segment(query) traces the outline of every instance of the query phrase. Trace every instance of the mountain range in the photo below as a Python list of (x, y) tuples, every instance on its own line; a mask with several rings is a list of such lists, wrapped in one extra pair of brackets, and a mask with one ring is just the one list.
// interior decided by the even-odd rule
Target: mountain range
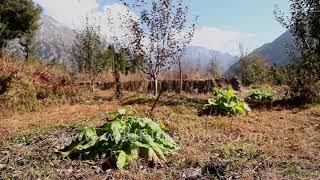
[(263, 56), (269, 64), (276, 64), (281, 65), (289, 63), (290, 59), (289, 54), (289, 52), (297, 52), (294, 40), (294, 38), (290, 32), (286, 30), (286, 32), (272, 42), (268, 43), (257, 49), (252, 52), (249, 56), (253, 56), (258, 54)]
[[(63, 25), (51, 17), (46, 15), (43, 15), (40, 21), (40, 26), (35, 36), (35, 39), (33, 47), (35, 50), (33, 54), (34, 58), (39, 59), (46, 63), (56, 59), (58, 63), (63, 64), (70, 66), (70, 58), (69, 54), (75, 34), (73, 30)], [(14, 54), (19, 57), (23, 58), (24, 53), (23, 49), (20, 45), (18, 39), (17, 39), (10, 42), (8, 46), (9, 46), (10, 52)]]
[[(69, 53), (72, 45), (73, 40), (75, 36), (75, 32), (70, 28), (65, 26), (49, 16), (43, 15), (41, 19), (39, 31), (36, 33), (34, 49), (35, 49), (34, 56), (35, 58), (40, 59), (45, 62), (48, 62), (54, 59), (70, 67), (71, 66)], [(203, 47), (195, 46), (191, 46), (186, 49), (186, 54), (183, 59), (192, 64), (201, 71), (205, 71), (210, 60), (216, 59), (220, 66), (222, 70), (226, 70), (232, 64), (237, 61), (237, 58), (229, 54), (207, 49)], [(23, 48), (19, 45), (18, 40), (15, 40), (10, 43), (9, 48), (16, 56), (23, 57)]]
[(191, 46), (186, 49), (185, 55), (184, 57), (186, 62), (193, 64), (195, 67), (201, 71), (206, 71), (209, 63), (211, 62), (209, 61), (215, 60), (218, 64), (223, 72), (227, 70), (231, 65), (238, 61), (238, 57), (235, 57), (230, 54), (208, 49), (203, 47), (197, 46)]
[[(43, 60), (44, 62), (48, 62), (54, 59), (70, 67), (71, 63), (69, 53), (76, 33), (70, 28), (57, 21), (51, 17), (44, 14), (41, 19), (39, 31), (36, 33), (35, 42), (35, 48), (34, 57)], [(222, 71), (226, 71), (231, 66), (237, 62), (239, 58), (227, 53), (223, 53), (215, 50), (211, 50), (200, 46), (191, 46), (186, 49), (186, 52), (184, 58), (187, 62), (192, 64), (199, 70), (203, 72), (207, 69), (207, 66), (211, 60), (216, 60), (221, 68)], [(270, 64), (285, 64), (289, 62), (289, 58), (285, 44), (289, 46), (294, 46), (293, 36), (288, 32), (286, 32), (271, 43), (266, 44), (259, 48), (253, 51), (250, 55), (259, 54), (265, 57)], [(9, 49), (18, 56), (23, 56), (23, 52), (17, 40), (11, 42)]]
[[(289, 63), (291, 58), (289, 54), (298, 55), (298, 51), (295, 44), (294, 38), (291, 32), (287, 31), (284, 33), (272, 42), (270, 43), (264, 44), (262, 47), (258, 48), (248, 55), (248, 57), (253, 57), (260, 56), (264, 57), (268, 64), (272, 65), (273, 64), (280, 65), (284, 65)], [(227, 75), (232, 75), (230, 76), (236, 75), (236, 70), (238, 66), (239, 68), (239, 63), (237, 62), (232, 65), (229, 68), (225, 73)]]

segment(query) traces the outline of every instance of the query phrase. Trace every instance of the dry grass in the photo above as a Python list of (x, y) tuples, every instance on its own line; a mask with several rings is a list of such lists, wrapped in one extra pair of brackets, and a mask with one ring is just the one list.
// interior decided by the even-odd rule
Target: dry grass
[[(104, 112), (122, 107), (133, 108), (138, 116), (147, 116), (150, 105), (147, 95), (139, 95), (140, 99), (147, 101), (140, 103), (133, 101), (138, 96), (131, 94), (127, 94), (120, 103), (116, 102), (98, 102), (92, 101), (82, 105), (64, 106), (49, 109), (45, 111), (20, 114), (1, 120), (0, 132), (3, 142), (0, 152), (0, 168), (4, 171), (0, 178), (13, 177), (20, 179), (30, 179), (35, 178), (46, 179), (104, 179), (112, 177), (116, 179), (197, 179), (201, 178), (208, 179), (219, 178), (262, 179), (315, 179), (320, 177), (320, 105), (311, 106), (305, 109), (259, 110), (253, 112), (247, 116), (223, 117), (201, 117), (197, 116), (197, 108), (206, 97), (202, 95), (198, 97), (192, 97), (185, 95), (179, 97), (173, 94), (166, 94), (153, 114), (154, 119), (160, 120), (166, 125), (168, 133), (172, 135), (182, 146), (181, 150), (169, 156), (169, 162), (154, 169), (146, 167), (143, 161), (139, 162), (126, 171), (121, 171), (114, 170), (102, 171), (99, 162), (92, 163), (75, 160), (61, 160), (53, 154), (54, 150), (58, 149), (70, 143), (72, 136), (77, 130), (76, 124), (95, 126), (102, 124), (106, 119)], [(98, 92), (99, 96), (110, 96), (110, 93)], [(133, 102), (129, 105), (123, 105), (129, 101)], [(38, 132), (41, 128), (43, 133), (34, 133)]]
[(6, 85), (5, 92), (0, 94), (0, 117), (2, 118), (10, 116), (17, 111), (26, 112), (41, 110), (45, 108), (50, 108), (54, 105), (58, 105), (82, 101), (83, 97), (79, 97), (83, 92), (81, 89), (73, 85), (72, 81), (73, 81), (68, 71), (60, 67), (47, 66), (39, 62), (27, 62), (29, 63), (8, 58), (5, 55), (0, 61), (0, 79), (11, 79), (4, 81), (9, 83), (0, 82)]

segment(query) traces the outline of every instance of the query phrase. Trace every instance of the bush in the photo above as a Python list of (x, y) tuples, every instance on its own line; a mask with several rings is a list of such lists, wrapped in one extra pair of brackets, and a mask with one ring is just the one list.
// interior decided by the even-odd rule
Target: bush
[(272, 94), (264, 90), (260, 89), (256, 89), (252, 90), (249, 94), (249, 96), (245, 99), (248, 100), (258, 101), (271, 100), (272, 102), (273, 98)]
[(272, 95), (272, 93), (270, 93), (262, 89), (254, 89), (249, 93), (248, 97), (245, 98), (245, 101), (250, 104), (251, 107), (262, 108), (271, 108), (273, 104), (274, 99)]
[(247, 104), (243, 102), (236, 96), (234, 94), (233, 90), (229, 89), (230, 90), (224, 90), (220, 88), (214, 88), (211, 95), (215, 96), (215, 99), (208, 98), (208, 104), (205, 105), (201, 114), (211, 115), (215, 114), (216, 115), (221, 115), (225, 116), (232, 115), (241, 114), (245, 114), (250, 111), (250, 109)]
[(80, 97), (81, 89), (73, 84), (68, 71), (52, 67), (48, 67), (36, 61), (27, 63), (18, 61), (10, 58), (4, 60), (0, 58), (0, 116), (3, 117), (9, 116), (16, 111), (24, 112), (35, 111), (54, 105), (59, 105), (75, 101)]
[(86, 159), (107, 158), (108, 162), (113, 162), (111, 167), (116, 167), (120, 169), (126, 168), (140, 157), (143, 158), (147, 158), (149, 161), (161, 163), (166, 161), (165, 155), (173, 150), (177, 150), (179, 147), (170, 136), (164, 132), (164, 126), (153, 121), (147, 118), (139, 118), (132, 116), (130, 112), (122, 109), (113, 113), (114, 119), (110, 122), (105, 123), (103, 126), (96, 128), (85, 128), (78, 134), (76, 139), (70, 145), (60, 152), (65, 157), (80, 157)]

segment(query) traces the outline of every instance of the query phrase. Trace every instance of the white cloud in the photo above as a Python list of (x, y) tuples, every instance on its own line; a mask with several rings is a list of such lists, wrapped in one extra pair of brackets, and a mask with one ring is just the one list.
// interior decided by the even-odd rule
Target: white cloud
[(98, 2), (98, 0), (36, 0), (36, 3), (43, 7), (45, 13), (58, 21), (71, 28), (75, 29), (81, 27), (85, 21), (85, 17), (89, 17), (92, 22), (100, 26), (102, 33), (108, 37), (120, 36), (125, 32), (119, 27), (126, 21), (122, 18), (129, 12), (132, 16), (133, 15), (123, 4), (116, 3), (109, 5), (101, 6)]
[(205, 47), (209, 49), (218, 50), (218, 51), (227, 52), (234, 54), (238, 54), (238, 47), (239, 43), (245, 43), (251, 39), (255, 37), (255, 35), (251, 33), (243, 33), (230, 30), (222, 29), (214, 27), (204, 27), (197, 29), (192, 43), (195, 45)]
[(98, 7), (98, 4), (96, 0), (34, 0), (43, 7), (45, 11), (45, 13), (54, 18), (60, 22), (70, 27), (72, 27), (80, 25), (83, 21), (85, 17), (86, 16), (96, 12)]

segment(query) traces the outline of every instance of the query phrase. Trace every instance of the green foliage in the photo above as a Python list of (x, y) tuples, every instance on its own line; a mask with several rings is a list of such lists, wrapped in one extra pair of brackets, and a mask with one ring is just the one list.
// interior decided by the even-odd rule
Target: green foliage
[(266, 60), (262, 57), (258, 55), (257, 56), (251, 57), (244, 57), (232, 67), (232, 71), (234, 71), (234, 75), (238, 76), (240, 79), (243, 85), (248, 86), (254, 84), (261, 84), (268, 83), (270, 78), (269, 77), (269, 71), (268, 73), (269, 66)]
[(109, 45), (107, 53), (111, 60), (112, 59), (111, 64), (112, 62), (112, 68), (114, 80), (115, 88), (115, 93), (116, 99), (120, 99), (121, 95), (122, 95), (120, 77), (120, 73), (127, 73), (127, 71), (129, 67), (127, 61), (127, 55), (125, 49), (121, 48), (118, 53), (113, 45)]
[(166, 161), (165, 155), (170, 152), (179, 148), (179, 145), (175, 143), (171, 137), (164, 132), (164, 126), (153, 121), (147, 118), (140, 118), (134, 117), (128, 110), (122, 109), (113, 113), (114, 119), (110, 122), (105, 123), (103, 126), (96, 128), (86, 128), (81, 131), (71, 145), (60, 152), (64, 157), (68, 157), (79, 156), (86, 159), (94, 159), (97, 157), (105, 157), (109, 158), (110, 162), (115, 162), (115, 166), (119, 169), (123, 169), (128, 167), (132, 163), (140, 157), (142, 158), (146, 158), (151, 161), (158, 162)]
[(79, 71), (82, 72), (90, 73), (90, 75), (94, 76), (102, 72), (106, 66), (107, 64), (107, 60), (103, 53), (104, 53), (105, 49), (105, 45), (102, 40), (100, 32), (99, 27), (92, 25), (87, 21), (84, 28), (78, 31), (72, 47), (73, 59), (76, 64)]
[(251, 106), (249, 107), (256, 108), (268, 108), (266, 109), (272, 108), (274, 101), (274, 99), (272, 93), (270, 93), (262, 89), (253, 89), (245, 99), (245, 101)]
[(229, 89), (230, 90), (224, 90), (220, 88), (214, 88), (211, 95), (215, 96), (215, 99), (208, 98), (208, 102), (209, 103), (204, 106), (203, 114), (211, 115), (212, 114), (227, 116), (230, 115), (242, 114), (246, 114), (249, 110), (249, 108), (246, 103), (242, 102), (234, 93), (233, 90)]
[(245, 99), (252, 100), (273, 100), (273, 98), (272, 94), (264, 90), (260, 89), (256, 89), (252, 90), (249, 94), (249, 96)]
[(0, 48), (5, 47), (8, 41), (17, 38), (28, 36), (37, 28), (37, 24), (40, 17), (41, 12), (41, 8), (32, 1), (34, 0), (1, 0), (0, 7)]
[(72, 60), (75, 64), (78, 71), (89, 74), (92, 91), (94, 91), (94, 82), (97, 76), (105, 70), (108, 63), (108, 58), (105, 53), (107, 49), (102, 37), (101, 31), (99, 27), (89, 22), (88, 17), (86, 23), (84, 27), (76, 32), (76, 36), (72, 46)]
[(319, 96), (320, 80), (320, 28), (319, 30), (320, 22), (320, 6), (319, 1), (301, 0), (290, 0), (290, 5), (289, 16), (285, 16), (283, 12), (278, 9), (275, 10), (275, 13), (279, 22), (286, 28), (290, 31), (295, 39), (295, 44), (299, 53), (299, 55), (292, 55), (292, 62), (289, 66), (289, 85), (291, 89), (291, 97), (299, 102), (304, 101), (308, 102), (305, 99), (310, 99), (312, 103), (315, 96)]
[(271, 79), (273, 85), (280, 86), (286, 83), (287, 79), (287, 68), (284, 64), (284, 66), (281, 66), (274, 64), (272, 65), (271, 65), (268, 71), (269, 71), (269, 75)]

